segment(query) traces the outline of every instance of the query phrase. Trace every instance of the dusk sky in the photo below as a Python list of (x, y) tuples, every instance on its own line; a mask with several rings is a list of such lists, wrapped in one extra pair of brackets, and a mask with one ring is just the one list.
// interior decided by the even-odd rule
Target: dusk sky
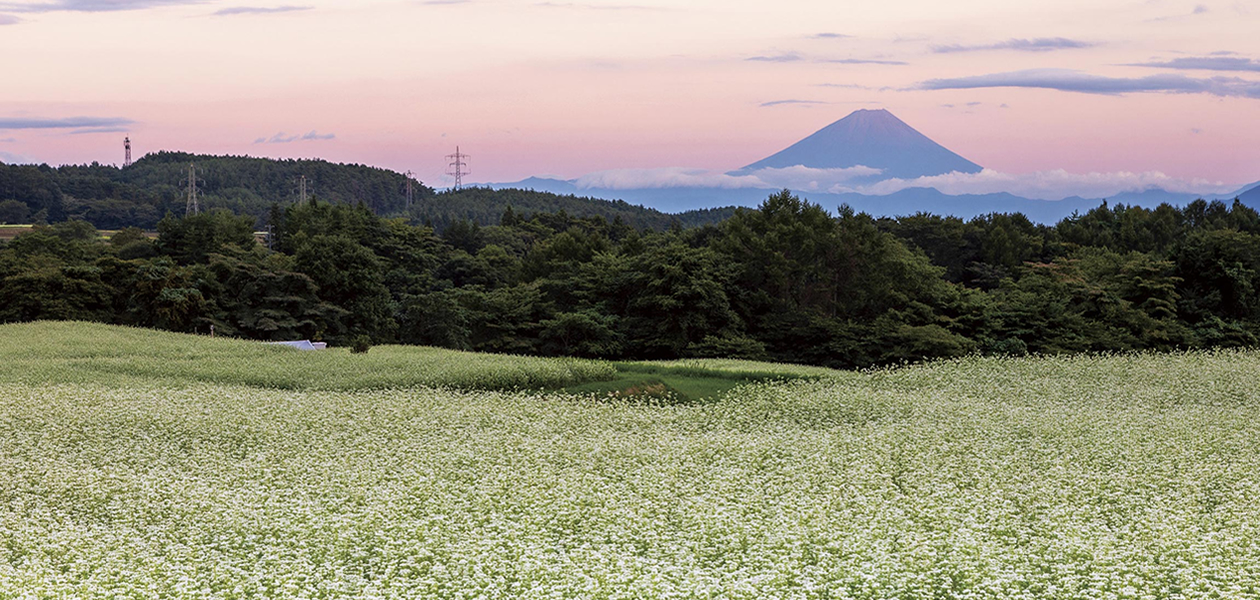
[(314, 157), (414, 171), (426, 184), (446, 186), (443, 157), (458, 145), (472, 157), (473, 181), (515, 181), (535, 174), (573, 178), (604, 170), (687, 167), (718, 172), (735, 169), (767, 156), (859, 108), (885, 108), (942, 145), (1012, 181), (1063, 177), (1079, 182), (1168, 178), (1174, 187), (1231, 188), (1260, 179), (1260, 7), (1255, 2), (1147, 0), (1013, 2), (1009, 0), (887, 0), (882, 2), (706, 0), (629, 0), (562, 2), (501, 0), (364, 1), (0, 0), (0, 160), (7, 162), (122, 163), (122, 137), (130, 135), (137, 156), (161, 149), (277, 157)]

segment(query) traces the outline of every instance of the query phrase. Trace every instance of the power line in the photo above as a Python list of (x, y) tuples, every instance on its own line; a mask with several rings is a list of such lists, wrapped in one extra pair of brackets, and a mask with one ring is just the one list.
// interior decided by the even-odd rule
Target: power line
[(467, 165), (466, 160), (471, 157), (466, 154), (462, 154), (457, 146), (456, 153), (445, 157), (448, 162), (448, 168), (447, 175), (454, 176), (454, 189), (459, 190), (462, 185), (462, 180), (463, 176), (471, 174), (467, 169)]

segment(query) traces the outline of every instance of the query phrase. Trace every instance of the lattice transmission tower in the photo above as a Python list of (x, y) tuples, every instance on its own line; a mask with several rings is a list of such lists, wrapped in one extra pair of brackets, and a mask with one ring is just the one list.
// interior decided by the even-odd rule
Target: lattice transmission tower
[(190, 163), (188, 172), (186, 210), (185, 216), (199, 214), (200, 211), (198, 197), (198, 181), (196, 176), (195, 163)]
[(405, 193), (406, 197), (406, 208), (409, 209), (412, 207), (414, 198), (414, 187), (413, 189), (414, 173), (409, 170), (405, 173), (406, 181)]
[(447, 155), (448, 167), (447, 174), (454, 177), (454, 189), (459, 190), (462, 185), (462, 178), (466, 175), (472, 174), (467, 169), (467, 164), (466, 160), (470, 158), (469, 155), (461, 153), (459, 147), (457, 146), (456, 154)]
[(124, 140), (125, 158), (123, 166), (124, 168), (132, 166), (132, 154), (131, 143), (128, 135)]
[(307, 179), (305, 175), (301, 175), (299, 179), (299, 201), (303, 206), (307, 203), (308, 196)]

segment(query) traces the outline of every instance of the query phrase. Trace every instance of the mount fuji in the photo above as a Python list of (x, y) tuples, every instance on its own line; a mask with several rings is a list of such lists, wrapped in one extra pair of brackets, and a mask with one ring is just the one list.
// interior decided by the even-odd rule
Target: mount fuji
[(856, 111), (777, 153), (742, 168), (735, 173), (749, 173), (765, 169), (781, 169), (799, 166), (815, 169), (842, 169), (862, 166), (877, 169), (881, 179), (895, 178), (908, 179), (946, 174), (951, 172), (977, 173), (983, 170), (980, 166), (947, 149), (911, 127), (888, 111), (863, 109)]
[(831, 210), (843, 204), (875, 216), (897, 216), (922, 212), (968, 218), (991, 213), (1021, 213), (1036, 222), (1051, 223), (1098, 206), (1105, 199), (1113, 203), (1152, 208), (1162, 203), (1181, 205), (1199, 198), (1231, 200), (1237, 197), (1252, 208), (1260, 208), (1260, 186), (1249, 186), (1234, 193), (1200, 194), (1169, 191), (1155, 185), (1132, 185), (1129, 190), (1101, 197), (1065, 193), (1052, 199), (1032, 199), (987, 185), (989, 193), (946, 193), (930, 186), (939, 181), (1003, 175), (992, 172), (938, 144), (886, 110), (858, 110), (778, 152), (736, 170), (721, 173), (697, 169), (613, 169), (566, 180), (533, 177), (513, 183), (488, 184), (495, 189), (515, 188), (630, 202), (667, 212), (734, 206), (756, 207), (772, 192), (788, 189)]

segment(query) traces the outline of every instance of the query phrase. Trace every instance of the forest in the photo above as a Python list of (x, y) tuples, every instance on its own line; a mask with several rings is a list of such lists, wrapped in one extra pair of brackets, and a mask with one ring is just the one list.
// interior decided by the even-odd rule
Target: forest
[[(312, 339), (342, 345), (401, 343), (504, 353), (634, 359), (737, 357), (850, 368), (973, 354), (1113, 352), (1255, 345), (1260, 334), (1260, 214), (1241, 203), (1203, 202), (1149, 209), (1105, 204), (1052, 225), (1036, 225), (1020, 214), (994, 214), (969, 220), (925, 214), (879, 219), (842, 207), (835, 213), (785, 191), (771, 195), (757, 208), (732, 210), (727, 218), (688, 226), (676, 218), (660, 229), (612, 216), (503, 209), (494, 223), (454, 218), (439, 228), (407, 216), (385, 216), (366, 202), (271, 203), (262, 216), (225, 207), (193, 215), (168, 214), (155, 222), (156, 238), (130, 226), (103, 240), (95, 223), (67, 209), (57, 221), (46, 203), (45, 221), (0, 247), (0, 322), (73, 319), (165, 329), (265, 340)], [(254, 232), (261, 221), (271, 232), (261, 240)]]
[(190, 166), (196, 183), (199, 207), (206, 210), (222, 209), (256, 218), (254, 227), (264, 228), (272, 204), (300, 201), (303, 182), (309, 195), (336, 204), (363, 204), (377, 214), (429, 225), (440, 231), (460, 220), (486, 225), (496, 224), (508, 204), (525, 217), (535, 212), (564, 212), (579, 217), (601, 216), (610, 221), (618, 219), (637, 228), (666, 229), (676, 222), (684, 226), (711, 224), (729, 217), (735, 209), (726, 207), (670, 214), (620, 201), (610, 201), (526, 190), (473, 187), (439, 192), (411, 178), (412, 202), (408, 205), (406, 192), (409, 176), (388, 170), (360, 165), (336, 164), (321, 160), (282, 160), (236, 156), (213, 156), (164, 151), (147, 155), (125, 168), (96, 164), (53, 167), (45, 165), (0, 165), (0, 223), (36, 223), (82, 220), (104, 231), (132, 227), (152, 230), (167, 213), (181, 215), (185, 213)]

